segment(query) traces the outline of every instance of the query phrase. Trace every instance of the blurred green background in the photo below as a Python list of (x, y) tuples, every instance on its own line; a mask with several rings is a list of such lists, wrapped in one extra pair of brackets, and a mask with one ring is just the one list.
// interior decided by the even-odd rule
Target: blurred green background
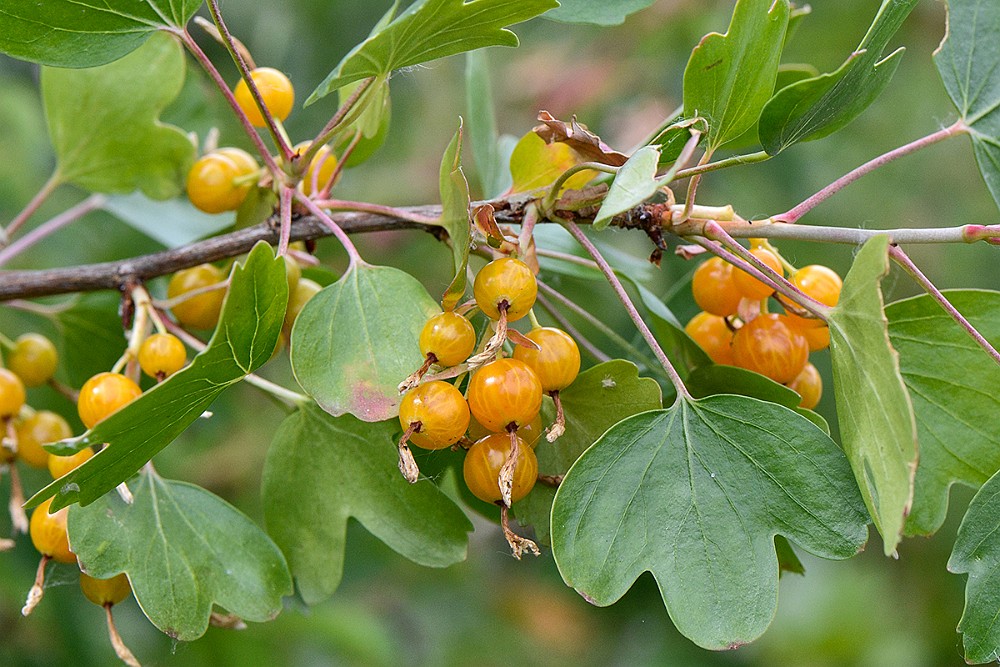
[[(481, 520), (471, 537), (468, 562), (442, 571), (410, 565), (354, 524), (350, 530), (344, 583), (332, 600), (309, 610), (292, 604), (276, 621), (237, 632), (212, 628), (199, 642), (178, 645), (151, 627), (132, 599), (114, 609), (122, 636), (145, 665), (486, 665), (518, 664), (631, 665), (960, 665), (960, 637), (954, 631), (962, 610), (964, 578), (947, 574), (945, 566), (968, 490), (956, 493), (949, 521), (934, 539), (906, 540), (896, 560), (882, 558), (877, 536), (867, 552), (848, 562), (830, 563), (800, 553), (808, 574), (783, 577), (777, 618), (762, 639), (737, 651), (715, 654), (697, 648), (675, 632), (651, 577), (645, 574), (619, 604), (605, 610), (593, 607), (563, 585), (549, 556), (520, 563), (512, 559), (497, 528)], [(562, 119), (574, 114), (615, 148), (628, 150), (680, 103), (682, 73), (690, 50), (705, 32), (726, 29), (732, 0), (661, 0), (620, 26), (606, 29), (537, 20), (517, 28), (520, 49), (489, 49), (501, 132), (519, 136), (531, 129), (541, 108)], [(825, 140), (796, 146), (769, 163), (710, 175), (699, 189), (700, 204), (732, 203), (746, 219), (782, 212), (868, 158), (947, 125), (955, 117), (930, 58), (944, 31), (944, 6), (928, 0), (918, 6), (894, 41), (909, 49), (887, 93), (847, 129)], [(464, 111), (463, 57), (456, 57), (399, 72), (392, 79), (393, 123), (385, 145), (369, 162), (347, 173), (338, 188), (339, 197), (397, 205), (436, 202), (438, 161)], [(968, 140), (956, 139), (900, 161), (860, 181), (811, 213), (804, 223), (872, 228), (940, 226), (996, 222), (996, 211), (974, 163)], [(101, 610), (85, 602), (71, 567), (54, 567), (44, 602), (29, 620), (18, 614), (38, 559), (26, 537), (12, 553), (0, 555), (0, 665), (114, 664)], [(289, 73), (302, 100), (391, 4), (388, 0), (301, 0), (264, 4), (231, 0), (222, 7), (234, 33), (248, 44), (258, 63)], [(201, 420), (155, 460), (161, 474), (200, 483), (260, 521), (259, 478), (266, 447), (283, 412), (249, 387), (239, 387), (222, 397), (211, 420)], [(10, 220), (41, 186), (53, 167), (33, 66), (0, 57), (0, 221)], [(12, 262), (8, 268), (40, 268), (108, 260), (159, 250), (157, 244), (105, 214), (93, 214)], [(786, 51), (785, 62), (809, 62), (826, 72), (834, 69), (856, 48), (880, 0), (817, 0)], [(449, 277), (450, 251), (421, 232), (376, 234), (357, 240), (366, 259), (407, 269), (422, 279), (433, 295), (442, 292)], [(998, 287), (996, 249), (982, 245), (913, 247), (912, 257), (940, 287)], [(166, 119), (201, 135), (219, 126), (223, 144), (249, 146), (204, 77), (192, 65), (184, 94), (167, 112)], [(551, 274), (546, 279), (631, 339), (635, 334), (608, 288)], [(693, 266), (669, 255), (647, 284), (685, 321), (696, 312), (685, 283)], [(854, 248), (784, 243), (781, 249), (794, 264), (821, 262), (845, 273)], [(294, 113), (286, 124), (293, 141), (309, 139), (335, 109), (333, 97)], [(0, 332), (11, 337), (32, 328), (56, 334), (45, 320), (0, 307)], [(31, 222), (37, 224), (85, 196), (69, 187), (60, 189)], [(609, 241), (641, 258), (649, 253), (648, 241), (633, 234), (609, 232)], [(52, 407), (74, 419), (72, 407), (49, 390), (31, 390), (31, 405)], [(195, 26), (192, 30), (230, 81), (237, 77), (225, 54)], [(885, 284), (889, 301), (918, 292), (907, 278), (894, 272)], [(344, 258), (333, 240), (322, 240), (317, 254), (337, 270)], [(276, 380), (291, 381), (286, 359), (278, 358), (263, 373)], [(813, 355), (830, 387), (828, 354)], [(44, 484), (43, 475), (27, 473), (29, 493)], [(475, 164), (467, 150), (467, 169), (476, 193)], [(612, 355), (622, 354), (597, 334), (593, 339)], [(820, 410), (834, 423), (831, 401), (825, 400)], [(0, 483), (0, 498), (7, 498), (7, 476)], [(0, 519), (0, 535), (10, 531), (5, 516)]]

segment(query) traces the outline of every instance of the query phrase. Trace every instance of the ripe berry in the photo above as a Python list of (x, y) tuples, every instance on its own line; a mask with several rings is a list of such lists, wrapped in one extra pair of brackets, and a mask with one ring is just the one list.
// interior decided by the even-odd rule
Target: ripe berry
[(84, 594), (90, 601), (99, 606), (112, 606), (121, 602), (131, 594), (131, 588), (127, 576), (123, 573), (108, 579), (97, 579), (81, 572), (80, 577), (80, 585)]
[(78, 413), (85, 426), (89, 429), (142, 394), (140, 387), (128, 377), (117, 373), (103, 372), (92, 377), (84, 384), (79, 393), (78, 402)]
[(14, 349), (7, 358), (7, 368), (21, 378), (25, 386), (32, 387), (43, 385), (54, 376), (58, 362), (58, 355), (54, 344), (46, 337), (36, 333), (28, 333), (17, 338)]
[(809, 409), (814, 409), (818, 404), (822, 395), (822, 379), (817, 369), (811, 363), (807, 363), (803, 369), (795, 379), (787, 385), (801, 396), (801, 400), (798, 407)]
[[(815, 300), (825, 305), (832, 307), (837, 305), (842, 287), (842, 280), (837, 273), (825, 266), (819, 265), (809, 265), (798, 270), (790, 277), (790, 281), (801, 291)], [(803, 330), (824, 327), (826, 322), (817, 318), (801, 317), (789, 312), (788, 317), (792, 324)], [(827, 347), (828, 343), (820, 348)]]
[(38, 552), (58, 562), (67, 563), (76, 563), (76, 557), (69, 547), (67, 524), (68, 508), (63, 508), (50, 515), (48, 510), (53, 499), (49, 498), (36, 507), (30, 518), (29, 530), (32, 543)]
[(475, 348), (476, 336), (474, 328), (467, 318), (452, 311), (446, 311), (433, 316), (427, 321), (422, 330), (419, 339), (419, 345), (421, 352), (425, 357), (431, 353), (436, 357), (437, 363), (443, 366), (454, 366), (463, 362), (469, 357)]
[(473, 290), (478, 307), (491, 319), (496, 320), (500, 319), (500, 305), (506, 301), (507, 320), (513, 322), (525, 316), (534, 304), (537, 293), (537, 282), (530, 268), (520, 260), (508, 257), (503, 257), (490, 262), (479, 271), (475, 279)]
[(259, 167), (251, 155), (237, 148), (227, 148), (204, 154), (188, 171), (186, 190), (190, 201), (197, 208), (207, 213), (214, 214), (238, 209), (254, 184), (252, 176), (259, 171)]
[(519, 345), (515, 347), (513, 358), (522, 361), (532, 368), (538, 376), (544, 392), (559, 391), (569, 386), (578, 376), (580, 365), (580, 354), (577, 344), (571, 336), (560, 329), (551, 327), (539, 327), (531, 330), (526, 337), (536, 343), (541, 349), (535, 350)]
[(776, 314), (762, 313), (739, 329), (733, 337), (732, 349), (734, 362), (738, 366), (764, 375), (779, 383), (790, 383), (800, 373), (807, 362), (809, 352), (808, 343), (800, 331), (788, 323), (785, 316)]
[(283, 330), (287, 333), (289, 333), (297, 317), (307, 302), (317, 293), (323, 288), (313, 280), (302, 278), (296, 282), (295, 289), (290, 294), (283, 325)]
[[(502, 497), (498, 480), (500, 471), (511, 451), (510, 435), (501, 433), (489, 435), (478, 441), (467, 452), (463, 467), (463, 476), (470, 491), (478, 498), (486, 502), (493, 503), (500, 501)], [(537, 458), (533, 449), (522, 442), (519, 446), (519, 456), (514, 469), (511, 502), (517, 502), (529, 493), (537, 480), (538, 470)]]
[(47, 467), (50, 454), (42, 446), (72, 437), (71, 427), (63, 417), (51, 411), (39, 410), (16, 426), (17, 440), (17, 458), (33, 467), (43, 469)]
[[(338, 162), (328, 146), (324, 144), (316, 153), (302, 179), (302, 191), (308, 196), (313, 195), (313, 182), (316, 182), (316, 191), (321, 191), (337, 169)], [(295, 146), (295, 150), (303, 152), (309, 147), (309, 142)]]
[(88, 447), (68, 456), (58, 456), (50, 453), (47, 462), (47, 467), (53, 479), (57, 479), (67, 474), (77, 468), (95, 455), (93, 449)]
[(19, 376), (7, 369), (0, 367), (0, 421), (15, 416), (24, 404), (26, 399), (26, 394), (24, 385)]
[(471, 412), (482, 425), (491, 431), (498, 432), (505, 430), (512, 424), (518, 427), (534, 420), (540, 410), (542, 395), (542, 386), (537, 374), (524, 361), (508, 358), (501, 358), (482, 366), (471, 378), (468, 389), (468, 401)]
[[(735, 270), (732, 277), (734, 284), (739, 292), (748, 299), (759, 300), (767, 297), (774, 293), (774, 289), (742, 270)], [(783, 269), (780, 261), (776, 255), (766, 248), (751, 248), (750, 253), (773, 270), (779, 275), (783, 275)]]
[(712, 257), (700, 265), (693, 274), (691, 287), (694, 299), (698, 306), (704, 311), (711, 314), (723, 317), (735, 314), (743, 296), (737, 288), (733, 279), (734, 267), (719, 257)]
[[(280, 121), (284, 121), (291, 113), (294, 103), (294, 89), (288, 77), (278, 70), (264, 67), (253, 70), (250, 74), (257, 88), (263, 102), (273, 117)], [(266, 123), (255, 101), (245, 80), (241, 79), (235, 87), (233, 93), (240, 108), (255, 127), (265, 127)]]
[[(204, 292), (179, 302), (171, 308), (174, 315), (182, 325), (195, 329), (212, 329), (217, 325), (226, 292), (225, 288), (221, 288)], [(211, 264), (204, 264), (179, 271), (171, 278), (167, 290), (168, 298), (173, 299), (189, 292), (222, 282), (224, 277), (220, 269)]]
[[(799, 330), (806, 338), (810, 351), (818, 351), (828, 348), (830, 344), (830, 332), (828, 326), (819, 326), (821, 327), (799, 328)], [(798, 327), (798, 323), (790, 318), (790, 323), (794, 326)]]
[(714, 363), (724, 365), (734, 365), (732, 348), (733, 332), (722, 317), (705, 312), (701, 312), (693, 317), (685, 327), (685, 331), (708, 355)]
[[(528, 447), (535, 448), (544, 431), (542, 423), (541, 416), (539, 415), (529, 423), (520, 425), (517, 430), (517, 435)], [(477, 441), (493, 433), (487, 429), (473, 417), (470, 420), (468, 431), (468, 438), (473, 441)]]
[(174, 335), (167, 333), (158, 333), (150, 336), (143, 341), (138, 354), (138, 359), (141, 369), (146, 375), (155, 379), (162, 380), (183, 368), (187, 360), (186, 350), (182, 342)]
[(443, 449), (456, 443), (464, 434), (468, 427), (470, 416), (468, 404), (460, 391), (451, 384), (443, 381), (432, 381), (418, 386), (407, 393), (403, 398), (400, 407), (399, 420), (403, 430), (408, 430), (419, 421), (419, 427), (411, 433), (409, 440), (416, 445), (426, 449)]

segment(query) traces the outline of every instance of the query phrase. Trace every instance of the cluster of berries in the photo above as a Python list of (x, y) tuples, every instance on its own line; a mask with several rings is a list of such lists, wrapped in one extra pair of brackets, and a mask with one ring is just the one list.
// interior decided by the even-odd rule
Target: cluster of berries
[[(554, 441), (564, 430), (559, 393), (574, 381), (580, 369), (580, 355), (576, 342), (561, 329), (536, 326), (524, 335), (506, 326), (528, 315), (536, 299), (537, 285), (532, 269), (516, 258), (504, 257), (490, 262), (478, 272), (474, 284), (475, 306), (492, 321), (493, 336), (483, 340), (482, 350), (476, 355), (476, 333), (469, 319), (455, 311), (445, 311), (429, 319), (418, 338), (425, 364), (404, 386), (414, 384), (433, 366), (471, 372), (464, 396), (459, 387), (463, 384), (430, 378), (407, 391), (402, 400), (398, 419), (405, 432), (400, 442), (400, 468), (409, 481), (415, 482), (418, 475), (407, 442), (426, 449), (467, 448), (463, 467), (464, 481), (475, 497), (500, 506), (504, 532), (517, 557), (525, 548), (537, 553), (537, 546), (509, 530), (507, 509), (530, 492), (538, 478), (538, 464), (534, 449), (543, 431), (539, 414), (544, 393), (550, 395), (557, 404), (558, 419), (549, 429), (547, 440)], [(510, 357), (501, 357), (506, 339), (514, 345)], [(454, 376), (443, 369), (439, 375)]]
[[(820, 373), (809, 361), (809, 353), (827, 348), (831, 339), (825, 322), (782, 297), (778, 299), (786, 312), (782, 314), (768, 313), (768, 299), (776, 293), (773, 288), (718, 257), (714, 257), (702, 263), (694, 272), (692, 286), (694, 300), (702, 310), (687, 325), (685, 330), (705, 351), (715, 363), (740, 367), (759, 373), (796, 391), (801, 397), (800, 407), (813, 409), (823, 395)], [(761, 241), (752, 241), (750, 252), (778, 274), (784, 276), (784, 267), (789, 266), (789, 282), (804, 295), (825, 306), (836, 306), (843, 282), (837, 273), (824, 265), (811, 265), (796, 269), (786, 264), (773, 248)]]
[[(186, 186), (189, 199), (194, 206), (205, 212), (213, 214), (238, 210), (250, 191), (267, 175), (253, 156), (241, 149), (233, 147), (223, 147), (207, 151), (189, 170)], [(280, 71), (270, 68), (257, 68), (250, 73), (264, 103), (274, 119), (280, 122), (288, 118), (294, 103), (294, 89), (289, 79)], [(327, 191), (335, 182), (339, 174), (338, 161), (327, 145), (318, 149), (301, 179), (300, 188), (305, 195)], [(264, 127), (266, 123), (255, 102), (245, 81), (241, 79), (232, 92), (239, 107), (255, 127)], [(293, 153), (300, 156), (310, 147), (309, 141), (293, 146)]]

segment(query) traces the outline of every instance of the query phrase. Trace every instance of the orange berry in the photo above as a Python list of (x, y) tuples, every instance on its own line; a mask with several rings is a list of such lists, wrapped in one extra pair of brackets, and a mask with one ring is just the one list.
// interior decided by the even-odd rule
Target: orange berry
[[(743, 296), (749, 299), (758, 300), (765, 298), (774, 293), (774, 289), (742, 270), (734, 270), (732, 278), (737, 289)], [(752, 248), (749, 252), (780, 275), (784, 275), (781, 263), (775, 254), (765, 248)]]
[(65, 419), (56, 413), (44, 410), (39, 410), (16, 426), (17, 440), (17, 458), (23, 461), (30, 466), (43, 469), (47, 467), (50, 454), (42, 446), (72, 437), (71, 428)]
[[(294, 105), (294, 89), (288, 77), (277, 69), (264, 67), (255, 69), (249, 73), (254, 82), (264, 104), (274, 118), (283, 122), (290, 114)], [(255, 127), (265, 127), (266, 123), (255, 101), (245, 80), (241, 79), (235, 87), (233, 93), (240, 108)]]
[(807, 363), (803, 369), (795, 379), (787, 385), (801, 396), (799, 407), (810, 409), (814, 409), (818, 404), (822, 395), (822, 379), (817, 369), (811, 363)]
[(708, 355), (714, 363), (725, 365), (735, 365), (733, 360), (732, 345), (734, 332), (728, 326), (724, 318), (707, 312), (701, 312), (693, 317), (685, 327), (685, 331)]
[(735, 314), (743, 297), (742, 293), (737, 289), (733, 279), (734, 267), (719, 257), (712, 257), (700, 265), (693, 274), (691, 287), (694, 300), (703, 311), (723, 317)]
[(49, 498), (37, 506), (32, 513), (29, 524), (29, 531), (32, 542), (38, 552), (58, 562), (67, 563), (76, 563), (76, 557), (70, 549), (67, 528), (68, 508), (63, 508), (52, 514), (48, 513), (53, 499)]
[(62, 456), (50, 454), (47, 460), (47, 467), (54, 480), (64, 476), (84, 463), (95, 455), (93, 449), (88, 447), (68, 456)]
[(542, 385), (536, 373), (524, 362), (516, 359), (501, 358), (482, 366), (471, 378), (468, 389), (468, 401), (471, 412), (482, 425), (491, 431), (498, 432), (505, 430), (512, 424), (518, 426), (532, 422), (539, 413), (542, 397)]
[(425, 449), (443, 449), (456, 443), (465, 433), (468, 427), (470, 416), (468, 404), (462, 394), (452, 384), (442, 381), (433, 381), (419, 385), (405, 394), (400, 406), (399, 417), (400, 425), (404, 430), (408, 429), (415, 423), (420, 422), (419, 430), (412, 433), (409, 440), (414, 444)]
[(808, 360), (809, 349), (806, 339), (798, 329), (788, 324), (786, 317), (782, 315), (763, 313), (746, 323), (734, 334), (732, 346), (733, 360), (737, 366), (762, 374), (781, 384), (791, 382), (801, 372)]
[[(499, 473), (511, 450), (510, 435), (503, 432), (489, 435), (478, 441), (467, 452), (463, 466), (463, 476), (470, 491), (478, 498), (486, 502), (494, 503), (500, 501), (502, 497), (498, 481)], [(521, 442), (519, 446), (519, 456), (514, 469), (511, 497), (511, 502), (517, 502), (529, 493), (537, 480), (538, 470), (537, 459), (534, 450)]]
[(94, 427), (101, 421), (142, 394), (140, 387), (128, 377), (116, 373), (104, 372), (91, 377), (80, 390), (78, 401), (78, 413), (85, 426), (89, 429)]
[(525, 362), (538, 376), (544, 392), (559, 391), (569, 386), (576, 378), (579, 372), (581, 362), (579, 349), (573, 338), (561, 329), (550, 327), (539, 327), (532, 330), (525, 336), (540, 346), (540, 350), (535, 350), (519, 345), (515, 346), (513, 358)]

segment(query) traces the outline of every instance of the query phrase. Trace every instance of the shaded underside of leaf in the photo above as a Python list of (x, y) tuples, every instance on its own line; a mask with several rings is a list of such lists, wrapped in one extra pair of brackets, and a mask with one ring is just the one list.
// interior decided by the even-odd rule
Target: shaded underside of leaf
[(462, 511), (427, 479), (411, 485), (400, 475), (394, 437), (398, 428), (398, 422), (364, 423), (349, 415), (335, 418), (310, 405), (287, 418), (280, 426), (266, 460), (263, 482), (264, 509), (268, 530), (285, 553), (302, 599), (313, 605), (330, 596), (339, 585), (342, 574), (348, 517), (355, 517), (366, 529), (406, 558), (425, 566), (445, 567), (465, 559), (468, 533), (473, 528)]
[(770, 623), (777, 606), (778, 559), (773, 538), (782, 534), (817, 556), (840, 559), (854, 556), (867, 539), (866, 516), (846, 459), (833, 441), (809, 422), (785, 408), (746, 397), (716, 396), (692, 402), (680, 401), (670, 409), (639, 414), (615, 425), (574, 464), (557, 492), (552, 513), (553, 554), (564, 580), (597, 605), (608, 605), (618, 600), (645, 570), (656, 578), (668, 612), (680, 632), (700, 646), (713, 649), (735, 648), (758, 637)]
[(886, 556), (892, 554), (901, 538), (904, 522), (912, 503), (914, 478), (918, 457), (916, 427), (909, 395), (900, 373), (898, 357), (889, 340), (880, 284), (889, 269), (888, 236), (876, 236), (862, 247), (845, 279), (839, 302), (829, 317), (830, 345), (838, 417), (843, 445), (870, 513), (883, 539)]
[(129, 505), (116, 493), (110, 493), (88, 507), (73, 506), (69, 515), (70, 542), (83, 570), (97, 578), (108, 578), (126, 572), (135, 596), (147, 617), (157, 628), (175, 639), (190, 641), (204, 635), (214, 603), (245, 620), (261, 622), (273, 619), (282, 610), (282, 597), (292, 593), (292, 581), (280, 550), (256, 524), (222, 499), (195, 485), (163, 479), (147, 470), (131, 488), (135, 500)]
[[(900, 369), (913, 403), (920, 446), (920, 463), (917, 469), (912, 510), (905, 527), (908, 535), (928, 535), (936, 532), (945, 520), (950, 486), (956, 482), (976, 488), (1000, 469), (1000, 429), (995, 421), (1000, 411), (1000, 368), (964, 330), (929, 296), (924, 295), (891, 304), (886, 308), (891, 342), (900, 354)], [(1000, 345), (1000, 293), (978, 290), (962, 290), (945, 292), (950, 302), (994, 345)]]
[(626, 17), (647, 7), (652, 4), (654, 0), (616, 0), (612, 3), (605, 0), (560, 0), (560, 6), (547, 12), (544, 17), (552, 20), (569, 23), (586, 23), (606, 26), (622, 24)]

